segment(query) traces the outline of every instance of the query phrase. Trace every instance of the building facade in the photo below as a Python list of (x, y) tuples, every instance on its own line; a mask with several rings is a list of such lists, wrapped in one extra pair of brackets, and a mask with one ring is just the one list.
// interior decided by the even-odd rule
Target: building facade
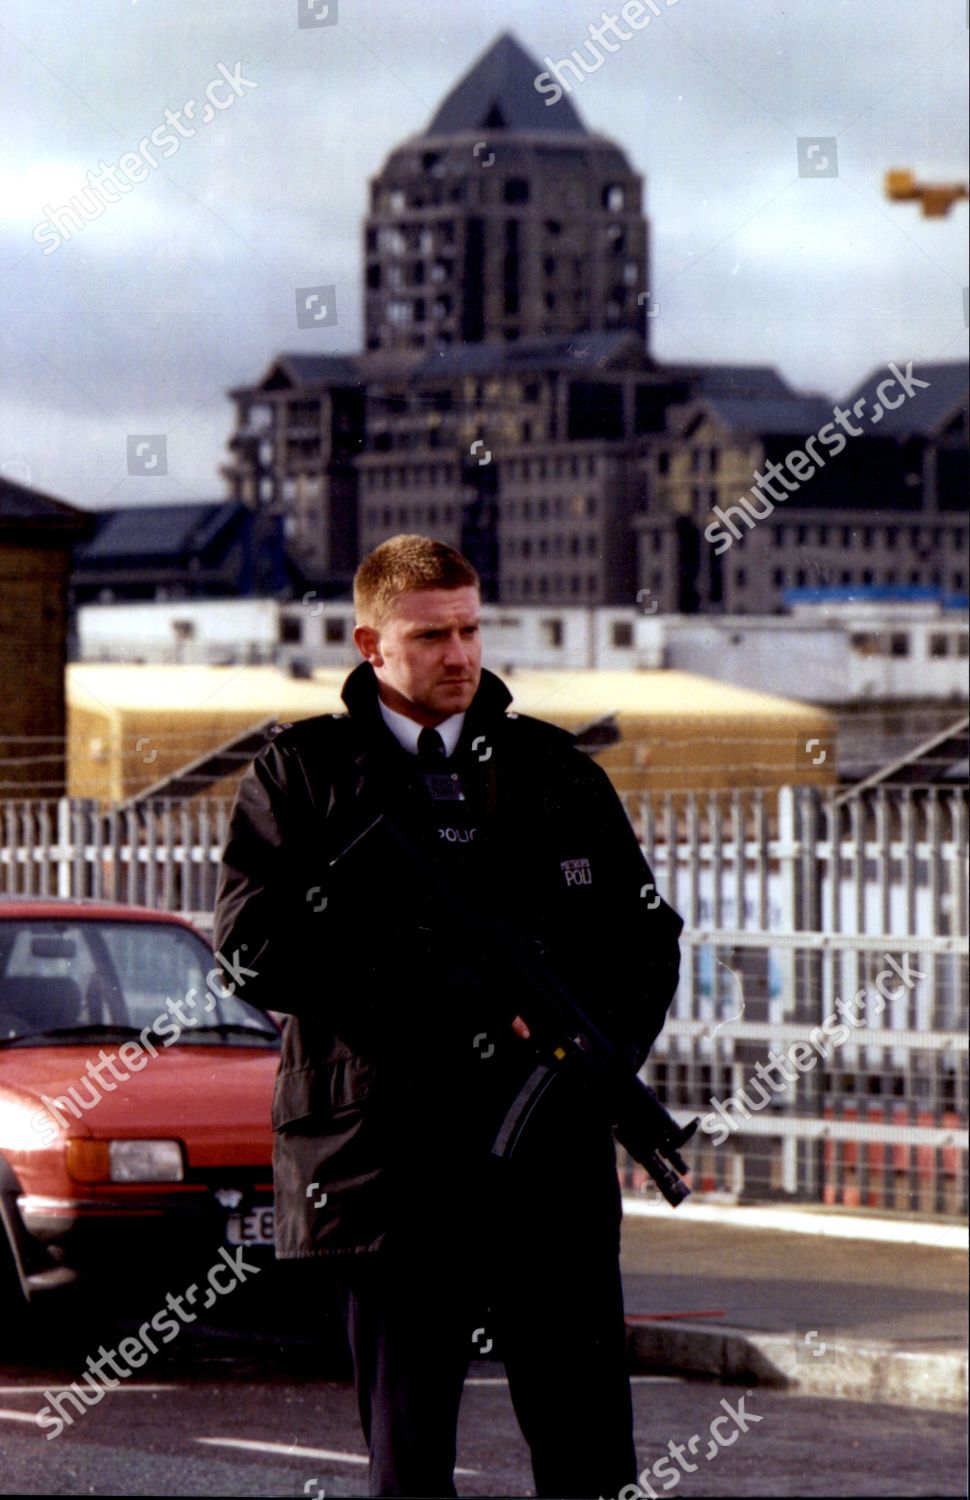
[[(900, 583), (966, 593), (967, 366), (941, 364), (901, 373), (901, 394), (879, 406), (886, 370), (876, 372), (839, 406), (795, 391), (773, 370), (759, 367), (659, 365), (650, 355), (649, 235), (641, 180), (618, 145), (588, 131), (565, 94), (550, 107), (534, 86), (540, 68), (511, 37), (503, 35), (448, 95), (425, 131), (394, 150), (372, 182), (364, 236), (365, 349), (353, 355), (280, 354), (259, 383), (232, 391), (238, 414), (224, 473), (231, 498), (278, 520), (296, 578), (323, 597), (346, 594), (359, 559), (388, 536), (404, 531), (431, 533), (467, 552), (480, 571), (486, 600), (519, 604), (640, 606), (649, 612), (759, 614), (781, 611), (789, 587)], [(789, 480), (767, 494), (757, 483), (769, 464)], [(827, 427), (836, 441), (818, 446)]]
[(94, 518), (52, 497), (0, 476), (0, 678), (6, 690), (0, 695), (0, 798), (62, 796), (66, 787), (66, 713), (64, 681), (69, 642), (68, 595), (72, 548), (91, 532)]

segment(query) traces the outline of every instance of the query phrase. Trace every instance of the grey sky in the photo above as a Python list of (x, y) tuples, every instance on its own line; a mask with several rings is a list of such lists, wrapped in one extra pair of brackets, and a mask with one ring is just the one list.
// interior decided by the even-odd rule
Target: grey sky
[[(0, 470), (89, 507), (217, 495), (232, 411), (224, 389), (257, 378), (280, 348), (332, 351), (357, 347), (360, 339), (360, 236), (368, 181), (395, 142), (421, 130), (445, 92), (499, 31), (509, 28), (538, 59), (563, 57), (583, 43), (604, 5), (579, 1), (339, 0), (338, 25), (298, 29), (296, 0), (88, 0), (5, 0), (0, 17), (0, 90), (6, 114), (0, 194)], [(617, 139), (646, 179), (646, 207), (652, 226), (653, 351), (658, 358), (772, 363), (796, 384), (835, 398), (888, 359), (957, 359), (967, 353), (961, 290), (966, 282), (967, 205), (959, 203), (945, 220), (924, 220), (915, 205), (886, 203), (881, 180), (887, 167), (910, 166), (928, 180), (967, 179), (967, 0), (678, 0), (570, 95), (587, 125)], [(117, 160), (194, 97), (198, 131), (94, 221), (48, 254), (31, 237), (36, 225), (83, 187), (87, 171)], [(295, 327), (294, 288), (335, 282), (339, 325), (313, 334)], [(168, 476), (127, 476), (127, 434), (168, 433)], [(837, 137), (839, 177), (800, 179), (795, 148), (799, 134)], [(206, 124), (199, 123), (204, 91), (221, 63), (255, 83)]]

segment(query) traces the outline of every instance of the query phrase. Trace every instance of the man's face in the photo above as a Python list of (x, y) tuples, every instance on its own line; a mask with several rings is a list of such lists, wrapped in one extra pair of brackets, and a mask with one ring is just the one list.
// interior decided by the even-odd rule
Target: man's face
[(376, 671), (381, 699), (390, 707), (429, 727), (469, 708), (478, 687), (481, 673), (480, 600), (477, 588), (466, 587), (412, 591), (399, 596), (392, 611), (380, 629), (360, 625), (354, 632), (355, 644)]

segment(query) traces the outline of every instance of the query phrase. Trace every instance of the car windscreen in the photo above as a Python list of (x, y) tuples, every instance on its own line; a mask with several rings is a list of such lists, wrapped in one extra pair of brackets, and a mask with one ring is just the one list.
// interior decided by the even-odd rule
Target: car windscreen
[(147, 1030), (158, 1046), (191, 1043), (278, 1046), (278, 1033), (268, 1017), (233, 992), (217, 970), (211, 950), (196, 934), (175, 924), (108, 920), (61, 921), (45, 919), (0, 922), (0, 1041), (15, 1042), (18, 1036), (78, 1041), (112, 1032), (130, 1036)]

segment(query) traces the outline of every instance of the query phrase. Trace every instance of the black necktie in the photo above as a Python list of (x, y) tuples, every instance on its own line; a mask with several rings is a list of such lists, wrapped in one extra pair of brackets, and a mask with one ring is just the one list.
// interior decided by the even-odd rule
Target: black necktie
[(423, 728), (418, 738), (418, 753), (421, 764), (426, 770), (445, 770), (447, 759), (443, 739), (435, 728)]

